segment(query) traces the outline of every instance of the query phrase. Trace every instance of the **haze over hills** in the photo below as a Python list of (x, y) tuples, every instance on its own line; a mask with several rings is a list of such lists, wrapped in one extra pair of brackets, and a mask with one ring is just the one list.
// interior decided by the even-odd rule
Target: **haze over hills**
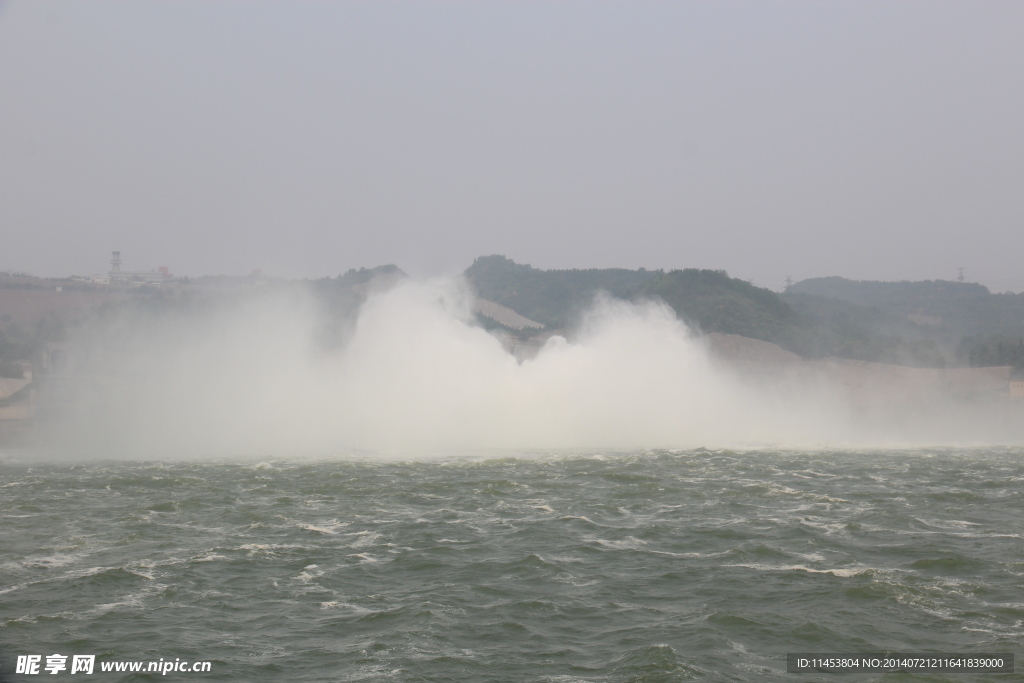
[[(93, 424), (83, 413), (102, 394), (116, 410), (135, 410), (134, 397), (151, 407), (146, 418), (173, 432), (173, 414), (207, 403), (246, 406), (253, 417), (265, 410), (294, 412), (304, 421), (339, 399), (363, 406), (363, 395), (342, 381), (333, 387), (341, 398), (296, 402), (347, 366), (366, 394), (379, 393), (384, 404), (446, 385), (476, 410), (478, 393), (500, 402), (520, 394), (500, 389), (509, 378), (554, 380), (577, 365), (559, 366), (562, 352), (588, 359), (596, 323), (617, 360), (582, 376), (672, 390), (694, 379), (684, 372), (669, 382), (661, 370), (692, 360), (705, 369), (710, 385), (727, 387), (741, 378), (753, 396), (763, 389), (799, 403), (820, 390), (882, 425), (894, 409), (915, 411), (939, 404), (1015, 425), (1018, 394), (1014, 371), (1024, 368), (1024, 324), (1017, 295), (992, 295), (982, 287), (957, 283), (851, 283), (837, 279), (801, 283), (782, 295), (716, 270), (539, 269), (496, 255), (477, 258), (464, 274), (464, 282), (415, 282), (395, 265), (353, 269), (336, 277), (307, 280), (218, 276), (115, 284), (9, 276), (0, 278), (0, 377), (12, 381), (0, 382), (0, 434), (16, 439), (30, 432), (30, 424), (64, 424), (63, 411), (74, 411), (79, 424)], [(634, 363), (646, 363), (647, 379), (637, 380), (628, 369)], [(208, 386), (199, 398), (193, 388), (204, 381)]]
[(691, 269), (669, 271), (638, 269), (541, 270), (495, 255), (477, 258), (465, 275), (480, 297), (502, 304), (553, 329), (570, 329), (599, 294), (632, 301), (655, 299), (664, 300), (684, 320), (697, 330), (735, 334), (785, 345), (796, 336), (791, 328), (799, 322), (793, 311), (774, 293), (729, 276), (723, 271)]
[(823, 278), (799, 282), (781, 295), (730, 276), (724, 271), (689, 269), (666, 271), (610, 269), (564, 270), (540, 270), (497, 255), (478, 258), (464, 274), (482, 298), (493, 300), (553, 329), (569, 328), (600, 292), (628, 300), (660, 299), (672, 307), (679, 317), (701, 332), (737, 335), (770, 342), (806, 358), (835, 357), (925, 367), (944, 367), (966, 365), (1024, 365), (1024, 294), (992, 294), (982, 285), (954, 282), (853, 282), (839, 278)]
[[(522, 338), (570, 332), (599, 294), (630, 301), (661, 300), (697, 332), (735, 335), (772, 343), (805, 359), (838, 358), (923, 367), (1004, 366), (1024, 367), (1024, 294), (994, 294), (979, 284), (943, 281), (907, 282), (859, 282), (833, 277), (800, 281), (779, 294), (719, 271), (693, 268), (666, 271), (639, 269), (541, 270), (496, 254), (477, 258), (464, 274), (480, 301), (475, 310), (482, 325)], [(161, 287), (115, 287), (64, 279), (46, 279), (6, 275), (0, 281), (0, 374), (20, 376), (19, 363), (38, 361), (44, 345), (63, 342), (70, 332), (114, 315), (149, 316), (210, 306), (254, 288), (309, 288), (325, 315), (323, 339), (342, 343), (361, 304), (372, 291), (390, 286), (407, 275), (393, 265), (349, 271), (337, 277), (306, 281), (286, 281), (263, 277), (212, 277), (177, 280)]]
[(787, 289), (787, 295), (807, 295), (849, 302), (915, 325), (921, 333), (947, 344), (958, 343), (964, 338), (978, 335), (1013, 337), (1024, 335), (1024, 295), (1010, 292), (994, 294), (980, 284), (939, 280), (914, 282), (905, 281), (893, 282), (853, 281), (838, 277), (806, 279)]

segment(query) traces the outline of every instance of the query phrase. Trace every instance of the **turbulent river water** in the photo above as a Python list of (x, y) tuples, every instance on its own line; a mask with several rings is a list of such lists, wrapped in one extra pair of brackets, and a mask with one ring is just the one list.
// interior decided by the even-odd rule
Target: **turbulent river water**
[[(1024, 628), (1024, 451), (1017, 449), (886, 451), (685, 451), (521, 454), (515, 457), (468, 457), (414, 461), (129, 462), (37, 463), (13, 454), (0, 462), (0, 680), (50, 680), (14, 672), (18, 655), (96, 655), (94, 680), (374, 681), (816, 681), (820, 680), (949, 681), (1018, 680), (1019, 674), (786, 674), (786, 652), (1013, 652), (1020, 659)], [(211, 661), (209, 673), (101, 673), (103, 661)]]

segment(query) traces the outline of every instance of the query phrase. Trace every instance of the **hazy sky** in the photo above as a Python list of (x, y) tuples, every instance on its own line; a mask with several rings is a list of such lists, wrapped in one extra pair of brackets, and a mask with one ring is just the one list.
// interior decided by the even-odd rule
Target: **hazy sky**
[(225, 2), (31, 2), (0, 4), (0, 267), (44, 275), (105, 272), (111, 249), (121, 249), (126, 270), (169, 266), (175, 274), (247, 274), (253, 267), (280, 276), (333, 276), (352, 267), (396, 263), (414, 275), (462, 271), (478, 255), (500, 253), (538, 267), (718, 268), (777, 290), (785, 279), (832, 275), (861, 279), (953, 279), (962, 265), (968, 278), (1000, 291), (1024, 287), (1024, 1), (902, 2), (636, 2), (495, 2)]

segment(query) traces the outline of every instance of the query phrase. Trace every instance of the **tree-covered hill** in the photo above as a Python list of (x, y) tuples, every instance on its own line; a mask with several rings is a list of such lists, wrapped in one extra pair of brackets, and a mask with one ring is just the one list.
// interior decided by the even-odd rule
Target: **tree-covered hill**
[(808, 294), (843, 300), (880, 311), (928, 330), (928, 336), (948, 342), (958, 341), (964, 335), (992, 335), (1015, 336), (1024, 335), (1024, 294), (1005, 293), (994, 294), (980, 284), (947, 281), (893, 282), (854, 281), (838, 277), (808, 279), (795, 284), (786, 291), (790, 294)]
[(731, 333), (774, 342), (789, 348), (801, 336), (797, 329), (799, 318), (777, 293), (728, 276), (724, 271), (688, 269), (667, 272), (661, 271), (616, 269), (542, 270), (515, 262), (502, 256), (479, 257), (465, 273), (481, 297), (504, 305), (551, 328), (569, 328), (581, 312), (590, 306), (600, 291), (625, 300), (661, 299), (674, 309), (682, 319), (703, 331)]
[(671, 306), (681, 318), (702, 331), (734, 334), (776, 343), (784, 347), (794, 349), (802, 336), (799, 317), (788, 304), (775, 293), (742, 280), (729, 277), (725, 271), (690, 269), (660, 272), (639, 290), (637, 298), (658, 298)]
[(659, 299), (670, 305), (682, 319), (701, 331), (736, 334), (775, 343), (806, 358), (836, 357), (926, 367), (992, 364), (1018, 364), (1017, 357), (1024, 345), (1024, 295), (992, 294), (980, 285), (945, 282), (855, 282), (836, 277), (801, 281), (781, 295), (730, 276), (723, 271), (690, 269), (661, 271), (614, 269), (540, 270), (497, 255), (478, 258), (465, 274), (480, 296), (504, 305), (553, 329), (570, 328), (580, 313), (589, 306), (599, 291), (627, 300)]
[(938, 343), (930, 334), (930, 328), (913, 324), (908, 320), (878, 309), (835, 298), (788, 291), (781, 296), (801, 319), (802, 333), (795, 345), (801, 354), (810, 358), (836, 357), (893, 364), (928, 367), (944, 367), (956, 364), (955, 351), (948, 345)]
[(617, 269), (553, 270), (540, 270), (525, 264), (518, 264), (502, 255), (478, 257), (464, 273), (480, 297), (502, 304), (529, 318), (552, 328), (560, 328), (571, 324), (580, 313), (591, 304), (597, 292), (604, 291), (617, 298), (632, 299), (646, 283), (662, 272), (656, 271)]

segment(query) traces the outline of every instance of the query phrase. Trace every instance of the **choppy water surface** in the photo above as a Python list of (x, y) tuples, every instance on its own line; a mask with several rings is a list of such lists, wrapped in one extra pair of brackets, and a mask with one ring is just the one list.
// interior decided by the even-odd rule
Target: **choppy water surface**
[[(414, 462), (120, 463), (33, 465), (11, 459), (0, 465), (0, 641), (9, 657), (29, 653), (98, 654), (101, 659), (212, 659), (213, 673), (154, 675), (95, 674), (94, 679), (296, 681), (710, 681), (819, 680), (817, 675), (785, 674), (786, 651), (1015, 652), (1020, 672), (1024, 626), (1024, 451), (941, 451), (885, 452), (663, 452)], [(964, 675), (838, 675), (845, 680), (966, 680)], [(969, 681), (1014, 680), (1014, 675), (972, 674)]]

